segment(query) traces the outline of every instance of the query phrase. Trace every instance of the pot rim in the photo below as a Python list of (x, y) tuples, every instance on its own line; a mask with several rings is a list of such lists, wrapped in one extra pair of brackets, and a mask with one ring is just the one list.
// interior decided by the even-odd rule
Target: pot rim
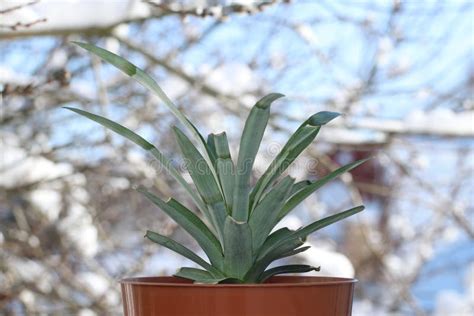
[[(292, 282), (284, 281), (276, 283), (266, 283), (244, 284), (206, 284), (184, 283), (168, 282), (172, 280), (180, 280), (181, 278), (170, 276), (162, 276), (158, 277), (140, 277), (124, 278), (118, 281), (121, 285), (141, 285), (150, 286), (171, 287), (214, 288), (254, 288), (263, 287), (267, 288), (284, 287), (297, 287), (320, 286), (338, 285), (355, 283), (359, 280), (352, 278), (333, 277), (319, 276), (275, 276), (271, 279), (275, 281), (279, 279), (284, 280), (292, 279), (295, 280), (306, 280), (303, 282)], [(307, 279), (313, 279), (310, 281)]]

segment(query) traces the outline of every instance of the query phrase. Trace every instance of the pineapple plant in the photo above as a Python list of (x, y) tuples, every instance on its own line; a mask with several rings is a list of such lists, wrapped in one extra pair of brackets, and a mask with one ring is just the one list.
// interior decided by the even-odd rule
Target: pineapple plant
[(90, 44), (73, 42), (111, 64), (147, 88), (161, 99), (185, 128), (186, 132), (176, 126), (172, 128), (182, 154), (187, 161), (187, 169), (194, 183), (195, 189), (189, 184), (167, 158), (152, 144), (126, 127), (104, 117), (80, 109), (69, 107), (65, 108), (96, 122), (135, 143), (154, 157), (184, 189), (201, 217), (176, 199), (170, 198), (166, 201), (142, 187), (136, 189), (169, 216), (196, 241), (208, 258), (208, 262), (188, 248), (168, 237), (152, 231), (146, 231), (146, 238), (183, 256), (199, 265), (201, 269), (183, 266), (174, 276), (192, 280), (197, 283), (260, 283), (277, 274), (309, 272), (320, 268), (301, 264), (283, 265), (269, 268), (270, 264), (276, 260), (303, 252), (310, 247), (304, 245), (307, 236), (322, 228), (362, 211), (365, 206), (358, 206), (316, 221), (297, 230), (285, 228), (274, 230), (275, 226), (301, 202), (328, 182), (363, 163), (365, 159), (348, 164), (317, 180), (295, 182), (294, 178), (282, 175), (289, 166), (313, 141), (323, 125), (338, 117), (338, 113), (323, 111), (312, 115), (298, 127), (254, 186), (250, 185), (252, 167), (268, 121), (272, 102), (282, 97), (280, 93), (272, 93), (265, 96), (252, 107), (246, 121), (240, 141), (238, 156), (236, 160), (231, 157), (228, 141), (225, 133), (207, 135), (207, 140), (191, 122), (173, 103), (153, 79), (142, 70), (120, 56)]

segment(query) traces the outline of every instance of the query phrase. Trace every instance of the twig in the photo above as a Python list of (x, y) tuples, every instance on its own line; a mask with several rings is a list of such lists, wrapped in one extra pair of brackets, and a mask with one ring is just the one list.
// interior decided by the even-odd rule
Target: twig
[(30, 22), (26, 23), (20, 22), (18, 22), (14, 24), (9, 25), (5, 24), (0, 24), (0, 28), (9, 29), (13, 31), (17, 31), (20, 28), (29, 28), (34, 25), (48, 21), (47, 20), (47, 18), (43, 18)]
[(224, 18), (232, 14), (238, 13), (251, 14), (263, 11), (263, 10), (272, 5), (283, 2), (289, 2), (287, 1), (272, 0), (268, 1), (256, 1), (252, 4), (239, 4), (235, 3), (228, 5), (221, 5), (206, 7), (191, 7), (187, 8), (184, 6), (178, 6), (162, 3), (158, 3), (148, 0), (144, 0), (144, 2), (162, 11), (167, 14), (174, 14), (182, 16), (186, 16), (191, 15), (201, 17), (213, 16), (219, 18)]
[(13, 11), (15, 11), (25, 7), (34, 5), (40, 2), (40, 0), (34, 0), (27, 3), (14, 6), (6, 9), (0, 10), (0, 14), (4, 14), (9, 13)]

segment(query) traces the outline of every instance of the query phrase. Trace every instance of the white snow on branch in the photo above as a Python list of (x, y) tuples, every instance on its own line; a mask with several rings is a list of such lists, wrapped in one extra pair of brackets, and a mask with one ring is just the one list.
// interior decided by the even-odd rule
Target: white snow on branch
[(474, 314), (474, 263), (471, 263), (467, 270), (464, 280), (465, 286), (465, 293), (461, 293), (450, 290), (443, 290), (438, 293), (436, 298), (436, 302), (434, 314), (436, 316), (447, 315), (451, 315), (466, 316)]
[[(310, 246), (312, 247), (302, 253), (298, 254), (296, 258), (303, 262), (302, 263), (311, 265), (317, 267), (321, 267), (321, 271), (315, 271), (304, 274), (307, 275), (323, 276), (346, 277), (350, 278), (354, 277), (355, 271), (353, 266), (349, 259), (344, 255), (333, 250), (333, 246), (324, 242), (312, 243), (309, 241), (302, 246)], [(288, 215), (273, 229), (276, 230), (285, 227), (294, 230), (301, 228), (304, 225), (297, 215)], [(289, 261), (291, 262), (291, 257)]]
[(33, 81), (31, 77), (27, 75), (16, 72), (12, 69), (11, 68), (6, 66), (7, 65), (0, 65), (0, 84), (15, 84), (19, 85), (28, 84), (32, 82)]
[(61, 163), (59, 164), (53, 162), (43, 157), (36, 157), (32, 155), (28, 155), (23, 149), (14, 146), (10, 146), (4, 143), (2, 146), (2, 156), (0, 160), (0, 186), (8, 188), (12, 188), (37, 182), (50, 180), (71, 174), (72, 168), (70, 165)]
[(366, 117), (361, 117), (347, 118), (344, 120), (337, 120), (330, 124), (322, 131), (321, 135), (324, 140), (331, 143), (354, 144), (375, 144), (387, 142), (390, 134), (403, 135), (421, 135), (447, 137), (474, 137), (474, 111), (454, 112), (452, 110), (444, 108), (436, 108), (435, 110), (427, 112), (420, 110), (415, 110), (409, 113), (405, 119), (386, 119)]
[(62, 188), (58, 178), (69, 183), (74, 188), (71, 193), (75, 201), (69, 204), (65, 215), (58, 223), (59, 231), (68, 239), (86, 256), (94, 256), (99, 249), (97, 229), (94, 225), (91, 214), (83, 205), (87, 204), (89, 197), (84, 188), (86, 181), (83, 175), (73, 173), (73, 169), (71, 165), (63, 163), (57, 163), (40, 156), (29, 155), (25, 150), (16, 146), (14, 135), (10, 135), (8, 144), (2, 144), (2, 156), (0, 160), (0, 187), (9, 188), (14, 188), (24, 185), (39, 183), (25, 198), (41, 213), (51, 222), (56, 221), (63, 206), (60, 192)]
[(227, 63), (222, 65), (211, 71), (206, 79), (206, 83), (218, 90), (218, 91), (227, 95), (233, 95), (238, 96), (243, 93), (255, 90), (255, 82), (259, 82), (258, 78), (248, 65), (241, 63), (237, 63)]
[(354, 129), (342, 128), (330, 126), (327, 126), (327, 128), (321, 131), (321, 139), (328, 142), (332, 143), (345, 144), (378, 144), (387, 142), (387, 137), (386, 133), (377, 131)]
[(312, 245), (312, 244), (308, 242), (303, 246), (312, 246), (311, 248), (302, 253), (297, 255), (299, 257), (303, 259), (305, 263), (316, 267), (320, 266), (321, 270), (318, 272), (315, 271), (304, 275), (328, 276), (339, 277), (345, 277), (350, 278), (354, 277), (355, 271), (353, 266), (349, 259), (344, 255), (340, 253), (317, 246)]
[(445, 108), (438, 108), (429, 112), (425, 112), (421, 110), (415, 110), (408, 114), (404, 120), (393, 120), (373, 118), (355, 118), (349, 121), (347, 125), (351, 127), (369, 129), (387, 133), (408, 134), (427, 134), (435, 136), (460, 136), (465, 137), (470, 136), (474, 136), (474, 111), (466, 111), (457, 113)]
[[(77, 0), (43, 0), (33, 5), (25, 6), (21, 8), (2, 15), (2, 24), (7, 25), (14, 25), (19, 22), (24, 23), (30, 23), (39, 19), (46, 19), (45, 22), (34, 24), (27, 28), (19, 28), (15, 30), (5, 29), (0, 29), (0, 34), (5, 33), (14, 33), (41, 31), (57, 31), (73, 29), (102, 28), (116, 25), (124, 21), (132, 19), (144, 18), (151, 15), (151, 11), (150, 6), (143, 2), (138, 0), (116, 0), (112, 1), (100, 0), (83, 1)], [(0, 9), (6, 9), (29, 1), (8, 0), (1, 2)]]

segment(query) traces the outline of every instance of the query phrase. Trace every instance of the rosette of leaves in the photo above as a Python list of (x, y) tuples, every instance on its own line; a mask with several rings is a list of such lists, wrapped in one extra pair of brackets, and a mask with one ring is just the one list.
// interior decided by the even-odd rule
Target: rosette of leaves
[(302, 201), (331, 180), (361, 164), (366, 160), (357, 161), (342, 167), (317, 180), (296, 182), (291, 176), (282, 176), (286, 169), (313, 141), (322, 127), (340, 114), (332, 112), (319, 112), (311, 116), (298, 127), (254, 186), (250, 185), (252, 167), (270, 116), (270, 105), (283, 94), (274, 93), (264, 96), (251, 109), (243, 129), (237, 160), (231, 157), (226, 133), (210, 134), (205, 138), (182, 112), (172, 102), (153, 79), (141, 69), (119, 56), (94, 45), (76, 42), (76, 44), (111, 64), (156, 94), (178, 119), (185, 129), (173, 128), (176, 140), (187, 163), (187, 168), (195, 186), (190, 185), (162, 152), (151, 143), (129, 129), (107, 118), (75, 108), (65, 107), (100, 124), (135, 143), (154, 157), (184, 189), (201, 217), (173, 197), (165, 200), (143, 188), (136, 189), (169, 216), (197, 241), (207, 257), (207, 261), (188, 248), (168, 237), (152, 231), (147, 231), (145, 236), (150, 240), (179, 254), (194, 262), (202, 268), (183, 267), (174, 275), (201, 283), (260, 283), (277, 274), (307, 272), (319, 269), (308, 265), (295, 264), (267, 268), (276, 260), (303, 252), (310, 247), (304, 245), (307, 236), (324, 227), (362, 211), (365, 206), (358, 206), (316, 221), (295, 231), (284, 227), (274, 231), (275, 226)]

